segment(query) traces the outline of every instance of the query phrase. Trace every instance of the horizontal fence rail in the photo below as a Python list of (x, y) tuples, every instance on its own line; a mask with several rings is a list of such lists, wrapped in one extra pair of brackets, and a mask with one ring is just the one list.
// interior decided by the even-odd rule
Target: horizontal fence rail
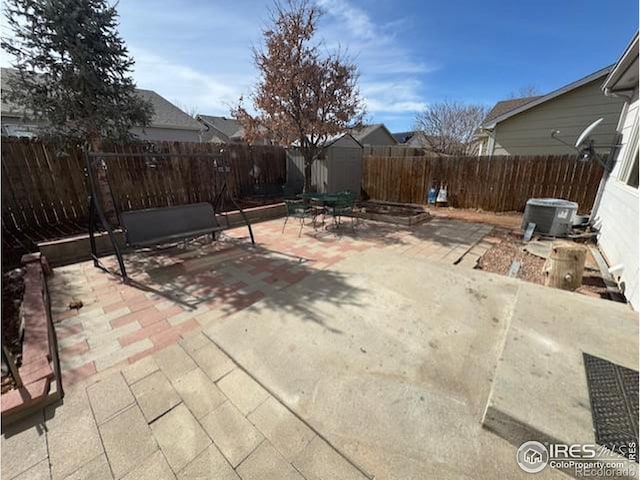
[[(159, 142), (150, 144), (105, 145), (104, 151), (122, 154), (148, 152), (177, 154), (169, 157), (116, 157), (108, 160), (108, 179), (118, 211), (175, 205), (203, 201), (213, 201), (223, 185), (223, 174), (216, 169), (210, 158), (184, 155), (203, 153), (222, 153), (230, 167), (228, 189), (237, 198), (252, 195), (257, 184), (283, 184), (286, 177), (286, 154), (284, 148), (275, 146), (251, 146), (240, 144), (218, 144), (171, 142)], [(16, 251), (22, 253), (33, 249), (36, 242), (83, 232), (87, 229), (89, 192), (86, 178), (84, 153), (81, 149), (69, 148), (64, 149), (40, 141), (2, 137), (2, 223), (4, 252)], [(227, 202), (224, 206), (229, 210), (233, 206)]]
[(377, 200), (422, 204), (426, 203), (427, 190), (432, 186), (447, 185), (448, 205), (459, 208), (477, 208), (492, 212), (523, 211), (527, 200), (536, 197), (546, 197), (561, 198), (578, 202), (580, 213), (589, 212), (592, 208), (603, 172), (601, 165), (596, 161), (582, 162), (575, 156), (532, 156), (456, 157), (405, 156), (399, 157), (368, 155), (363, 157), (363, 169), (362, 188), (364, 197)]

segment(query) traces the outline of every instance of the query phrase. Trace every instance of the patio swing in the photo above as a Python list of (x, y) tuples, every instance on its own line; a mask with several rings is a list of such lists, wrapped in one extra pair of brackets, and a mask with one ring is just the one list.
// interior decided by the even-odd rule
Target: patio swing
[[(248, 229), (252, 244), (256, 245), (250, 221), (228, 188), (228, 173), (230, 169), (221, 149), (220, 153), (153, 153), (149, 152), (127, 153), (85, 152), (86, 166), (90, 189), (89, 204), (89, 231), (91, 254), (95, 267), (110, 271), (100, 262), (95, 238), (96, 228), (99, 221), (107, 233), (117, 259), (121, 275), (125, 283), (130, 280), (125, 267), (123, 256), (124, 251), (116, 241), (115, 232), (116, 226), (109, 221), (105, 212), (95, 173), (96, 166), (104, 169), (106, 181), (105, 187), (111, 199), (115, 215), (124, 234), (126, 252), (146, 247), (156, 247), (183, 240), (193, 239), (205, 235), (211, 235), (215, 241), (216, 234), (225, 229), (217, 222), (216, 213), (222, 211), (226, 196), (239, 212)], [(133, 158), (143, 158), (146, 166), (153, 162), (174, 158), (205, 159), (213, 163), (213, 172), (222, 174), (222, 186), (215, 196), (213, 202), (203, 202), (163, 207), (149, 208), (120, 212), (114, 197), (107, 166), (110, 160)], [(230, 225), (228, 215), (224, 214), (228, 228)]]

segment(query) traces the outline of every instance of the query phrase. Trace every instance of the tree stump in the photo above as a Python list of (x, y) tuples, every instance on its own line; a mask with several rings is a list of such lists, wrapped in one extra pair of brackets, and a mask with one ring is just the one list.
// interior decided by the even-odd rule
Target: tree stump
[(553, 243), (551, 247), (551, 253), (544, 266), (545, 286), (549, 286), (572, 291), (581, 286), (586, 258), (587, 248), (583, 245), (565, 241), (559, 241)]

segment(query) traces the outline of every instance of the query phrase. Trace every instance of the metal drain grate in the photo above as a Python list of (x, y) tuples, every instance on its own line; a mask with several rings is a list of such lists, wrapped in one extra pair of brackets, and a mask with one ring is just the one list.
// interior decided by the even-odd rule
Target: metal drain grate
[[(628, 456), (630, 445), (638, 445), (638, 416), (639, 412), (638, 399), (639, 376), (638, 372), (613, 363), (598, 357), (583, 353), (585, 367), (595, 434), (597, 443), (608, 448), (613, 451)], [(638, 461), (636, 452), (634, 460)]]

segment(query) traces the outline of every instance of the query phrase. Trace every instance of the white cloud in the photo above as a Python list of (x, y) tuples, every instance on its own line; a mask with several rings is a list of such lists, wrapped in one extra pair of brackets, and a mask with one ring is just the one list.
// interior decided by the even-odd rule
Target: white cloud
[[(228, 115), (230, 107), (235, 106), (240, 96), (247, 96), (257, 79), (257, 73), (252, 63), (250, 46), (261, 42), (261, 28), (268, 13), (264, 3), (241, 6), (242, 0), (232, 8), (209, 2), (187, 6), (179, 0), (124, 0), (117, 6), (120, 13), (120, 32), (135, 60), (134, 77), (139, 88), (150, 89), (185, 108), (195, 108), (206, 114)], [(336, 48), (345, 49), (358, 67), (360, 74), (360, 89), (372, 121), (388, 118), (413, 118), (413, 114), (425, 107), (423, 77), (435, 68), (417, 59), (414, 47), (401, 41), (395, 32), (406, 31), (410, 21), (404, 18), (394, 18), (380, 22), (372, 14), (346, 0), (316, 0), (326, 13), (321, 22), (318, 35), (330, 51)], [(3, 54), (0, 63), (5, 66), (8, 58)]]
[(134, 77), (139, 88), (155, 90), (159, 94), (173, 102), (178, 102), (182, 107), (197, 108), (199, 113), (225, 115), (229, 115), (230, 108), (236, 105), (240, 96), (249, 90), (253, 77), (251, 73), (244, 74), (208, 74), (189, 66), (174, 62), (157, 54), (132, 45), (130, 49), (136, 63), (134, 70)]
[(414, 113), (426, 108), (426, 104), (417, 92), (420, 85), (418, 81), (414, 79), (399, 79), (395, 80), (383, 80), (375, 82), (362, 82), (361, 87), (361, 92), (367, 104), (368, 111), (374, 113)]
[(360, 88), (369, 113), (375, 116), (379, 114), (400, 113), (410, 115), (425, 108), (426, 104), (421, 93), (423, 86), (419, 77), (436, 69), (414, 59), (416, 54), (400, 42), (394, 32), (404, 27), (406, 19), (397, 19), (384, 23), (376, 23), (368, 13), (345, 0), (316, 0), (326, 13), (328, 18), (323, 23), (319, 33), (325, 38), (326, 45), (331, 48), (347, 45), (349, 52), (356, 52), (352, 56), (359, 69), (361, 77)]

